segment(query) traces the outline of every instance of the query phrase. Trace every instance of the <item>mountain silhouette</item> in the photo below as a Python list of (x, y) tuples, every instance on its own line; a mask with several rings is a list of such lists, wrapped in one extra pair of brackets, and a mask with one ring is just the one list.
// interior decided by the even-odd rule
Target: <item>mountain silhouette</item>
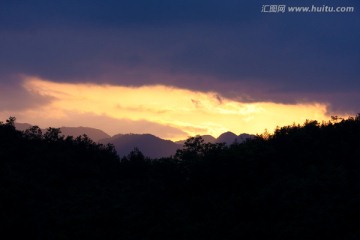
[[(181, 149), (186, 140), (184, 140), (173, 142), (169, 140), (165, 140), (150, 134), (118, 134), (112, 137), (100, 140), (99, 142), (105, 144), (109, 143), (113, 144), (119, 155), (120, 156), (124, 156), (130, 153), (134, 148), (138, 148), (145, 156), (152, 158), (156, 158), (167, 157), (175, 154), (177, 149)], [(205, 143), (220, 143), (224, 142), (229, 145), (235, 142), (240, 143), (244, 142), (247, 138), (252, 138), (255, 136), (248, 134), (242, 134), (238, 136), (230, 132), (222, 134), (217, 139), (210, 135), (203, 135), (201, 136), (204, 140)]]
[(85, 127), (61, 127), (60, 129), (62, 134), (66, 136), (71, 136), (76, 137), (85, 134), (94, 141), (97, 142), (102, 139), (110, 138), (111, 136), (106, 133), (103, 131), (95, 128)]
[[(241, 143), (247, 140), (255, 137), (255, 135), (249, 134), (244, 133), (237, 136), (237, 135), (229, 131), (222, 134), (217, 138), (212, 137), (214, 136), (208, 135), (201, 135), (201, 137), (204, 141), (206, 143), (225, 143), (228, 145), (230, 145), (236, 142), (239, 143)], [(175, 141), (176, 144), (182, 145), (184, 144), (186, 140)]]
[(217, 143), (225, 143), (229, 145), (233, 143), (234, 143), (237, 138), (237, 135), (232, 132), (228, 131), (230, 132), (226, 132), (220, 135), (216, 140)]
[(182, 147), (180, 145), (173, 142), (169, 140), (162, 139), (150, 134), (119, 134), (109, 138), (100, 140), (100, 143), (106, 144), (109, 143), (113, 144), (119, 156), (124, 156), (130, 153), (134, 148), (138, 148), (145, 156), (152, 158), (156, 158), (167, 157), (175, 154), (177, 149)]
[(255, 135), (243, 133), (244, 134), (240, 134), (237, 138), (237, 142), (240, 143), (245, 142), (246, 140), (255, 138)]
[[(120, 157), (130, 153), (134, 148), (138, 148), (146, 156), (152, 158), (168, 157), (175, 154), (177, 149), (181, 149), (186, 140), (182, 140), (174, 142), (169, 140), (165, 140), (150, 134), (119, 134), (112, 136), (112, 137), (103, 131), (95, 128), (87, 127), (60, 127), (61, 135), (77, 137), (85, 134), (95, 142), (106, 144), (109, 143), (113, 144)], [(201, 136), (205, 143), (225, 143), (229, 145), (235, 142), (240, 143), (244, 142), (246, 139), (255, 137), (254, 135), (246, 134), (237, 135), (231, 132), (226, 132), (215, 138), (210, 135), (201, 135)], [(26, 123), (14, 123), (17, 130), (23, 131), (33, 126), (33, 125)], [(43, 133), (45, 133), (47, 129), (42, 129)]]
[(215, 142), (218, 143), (225, 143), (228, 145), (230, 145), (236, 142), (239, 143), (241, 143), (245, 141), (250, 138), (254, 138), (256, 136), (249, 134), (243, 133), (238, 136), (232, 132), (229, 131), (222, 134), (217, 138)]
[[(71, 136), (75, 137), (80, 136), (85, 134), (95, 142), (97, 142), (102, 139), (110, 138), (111, 136), (99, 129), (88, 127), (60, 127), (61, 135), (67, 136)], [(20, 131), (23, 131), (33, 126), (33, 125), (26, 123), (15, 123), (15, 128)], [(46, 132), (46, 129), (41, 129), (43, 133)]]
[(216, 142), (216, 138), (212, 137), (214, 136), (208, 135), (203, 135), (200, 137), (202, 137), (205, 143), (215, 143)]
[[(204, 141), (206, 143), (214, 143), (216, 142), (216, 138), (212, 137), (214, 136), (208, 135), (201, 135), (201, 137)], [(175, 143), (181, 145), (181, 146), (187, 141), (185, 140), (178, 140), (180, 141), (176, 141)]]
[(20, 131), (23, 131), (31, 127), (32, 127), (32, 125), (27, 123), (19, 123), (15, 122), (15, 128)]

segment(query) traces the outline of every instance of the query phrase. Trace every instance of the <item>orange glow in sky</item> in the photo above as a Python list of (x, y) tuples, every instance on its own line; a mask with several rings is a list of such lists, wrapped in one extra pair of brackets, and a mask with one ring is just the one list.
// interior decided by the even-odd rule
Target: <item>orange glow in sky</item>
[[(318, 103), (284, 104), (266, 102), (244, 103), (225, 98), (214, 92), (201, 92), (160, 85), (133, 87), (110, 85), (63, 83), (57, 83), (34, 77), (25, 77), (23, 87), (32, 94), (50, 97), (51, 101), (36, 108), (16, 113), (19, 122), (27, 122), (45, 127), (57, 125), (87, 126), (101, 129), (112, 135), (119, 133), (150, 133), (160, 137), (175, 140), (183, 139), (189, 136), (209, 134), (215, 137), (226, 131), (231, 131), (236, 134), (245, 133), (263, 133), (265, 129), (272, 131), (278, 126), (288, 125), (294, 123), (302, 123), (307, 119), (326, 121), (330, 118), (326, 115), (327, 105)], [(116, 120), (138, 123), (136, 128), (130, 129), (116, 124)], [(152, 123), (159, 127), (154, 128)], [(112, 120), (107, 122), (107, 118)]]

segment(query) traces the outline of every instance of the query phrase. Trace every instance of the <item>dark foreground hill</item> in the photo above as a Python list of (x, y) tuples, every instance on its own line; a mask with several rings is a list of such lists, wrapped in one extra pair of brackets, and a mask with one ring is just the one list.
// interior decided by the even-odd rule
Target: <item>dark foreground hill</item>
[(309, 121), (300, 126), (296, 125), (277, 129), (273, 135), (265, 134), (240, 144), (227, 145), (219, 143), (205, 143), (201, 137), (190, 138), (186, 141), (182, 150), (178, 150), (173, 158), (153, 159), (144, 158), (143, 154), (136, 150), (120, 160), (112, 147), (96, 144), (86, 137), (72, 138), (60, 138), (58, 129), (50, 129), (41, 135), (36, 127), (22, 133), (15, 130), (12, 118), (0, 126), (0, 233), (2, 238), (20, 239), (24, 236), (29, 239), (224, 239), (359, 239), (360, 197), (360, 116), (344, 120), (336, 120), (325, 124)]

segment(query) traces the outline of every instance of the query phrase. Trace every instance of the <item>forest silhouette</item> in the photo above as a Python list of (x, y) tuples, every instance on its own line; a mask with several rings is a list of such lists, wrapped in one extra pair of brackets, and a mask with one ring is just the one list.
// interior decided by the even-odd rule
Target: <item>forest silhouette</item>
[(173, 239), (330, 239), (360, 239), (359, 221), (360, 213), (360, 115), (346, 119), (335, 117), (328, 122), (307, 121), (303, 124), (277, 128), (273, 134), (265, 133), (242, 143), (235, 143), (229, 146), (222, 143), (206, 143), (200, 136), (189, 138), (173, 157), (152, 159), (143, 155), (139, 149), (134, 149), (127, 157), (119, 158), (113, 146), (95, 143), (85, 135), (77, 137), (64, 137), (58, 128), (49, 128), (44, 134), (39, 127), (34, 126), (24, 131), (17, 131), (14, 124), (16, 119), (12, 117), (0, 124), (0, 231), (4, 238), (9, 233), (13, 240), (25, 235), (27, 239)]

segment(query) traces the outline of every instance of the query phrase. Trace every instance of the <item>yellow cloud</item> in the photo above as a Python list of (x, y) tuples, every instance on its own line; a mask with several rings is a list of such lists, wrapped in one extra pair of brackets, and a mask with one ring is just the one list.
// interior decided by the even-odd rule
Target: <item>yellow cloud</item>
[[(41, 107), (31, 110), (31, 115), (41, 117), (49, 120), (49, 125), (53, 119), (61, 120), (72, 117), (69, 113), (87, 114), (89, 113), (109, 117), (115, 119), (127, 119), (135, 121), (140, 121), (144, 120), (179, 129), (189, 135), (204, 134), (210, 134), (216, 137), (226, 131), (232, 131), (237, 134), (242, 133), (262, 133), (266, 127), (271, 132), (275, 127), (295, 123), (303, 123), (306, 119), (325, 120), (330, 119), (326, 114), (327, 104), (316, 103), (296, 104), (289, 105), (266, 102), (244, 103), (219, 96), (217, 92), (201, 92), (160, 85), (135, 87), (74, 83), (57, 83), (33, 77), (26, 77), (23, 85), (27, 91), (52, 98), (51, 102)], [(169, 136), (165, 134), (157, 133), (160, 137), (165, 136), (173, 140), (185, 137), (178, 135)], [(142, 132), (147, 133), (146, 126)]]

